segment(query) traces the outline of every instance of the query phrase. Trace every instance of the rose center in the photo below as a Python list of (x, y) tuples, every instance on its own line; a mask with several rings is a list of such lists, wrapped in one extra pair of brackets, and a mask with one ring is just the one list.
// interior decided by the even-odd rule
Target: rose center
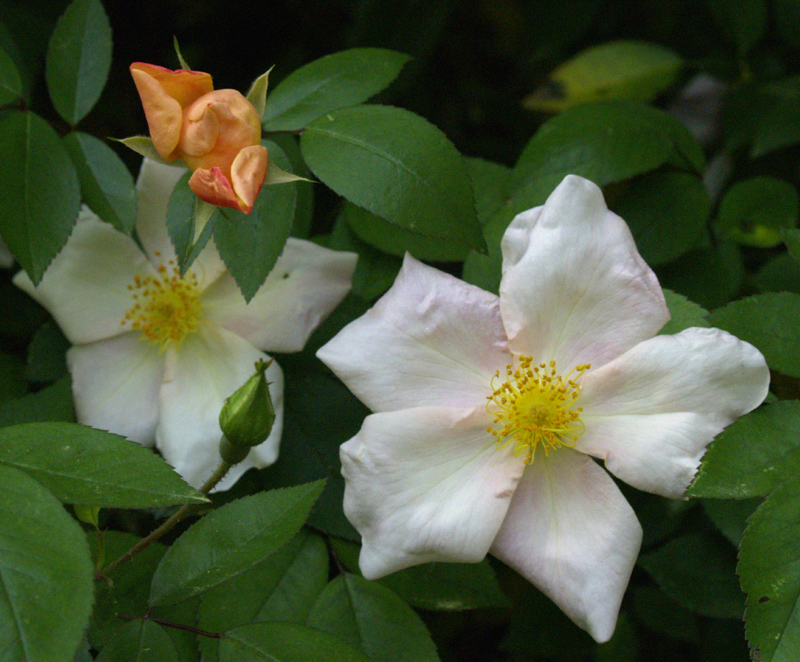
[(171, 342), (178, 348), (187, 335), (197, 331), (201, 317), (201, 305), (199, 295), (199, 284), (196, 275), (190, 274), (182, 277), (174, 261), (170, 260), (167, 266), (158, 266), (158, 276), (136, 276), (133, 283), (127, 287), (132, 293), (134, 304), (126, 313), (120, 323), (142, 332), (142, 338), (159, 346), (159, 351), (163, 351)]
[(493, 425), (486, 429), (496, 438), (498, 449), (514, 442), (514, 456), (526, 453), (525, 463), (532, 463), (537, 446), (541, 446), (545, 453), (562, 446), (573, 447), (586, 428), (580, 418), (582, 408), (575, 406), (580, 394), (580, 379), (584, 372), (590, 368), (589, 364), (578, 365), (563, 377), (557, 373), (555, 361), (534, 365), (532, 357), (520, 356), (516, 368), (512, 365), (506, 366), (505, 381), (501, 382), (500, 370), (495, 374), (491, 381), (492, 395), (488, 396), (487, 410), (493, 417)]

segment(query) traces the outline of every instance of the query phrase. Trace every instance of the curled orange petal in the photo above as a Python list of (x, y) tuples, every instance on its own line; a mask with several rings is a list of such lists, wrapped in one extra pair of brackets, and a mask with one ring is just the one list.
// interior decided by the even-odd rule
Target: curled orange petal
[(239, 201), (228, 179), (218, 167), (196, 169), (188, 183), (191, 189), (199, 198), (214, 205), (236, 209), (240, 209)]
[(259, 144), (241, 149), (235, 158), (231, 167), (231, 176), (233, 189), (240, 200), (240, 209), (244, 214), (249, 214), (262, 187), (266, 177), (268, 166), (268, 150)]
[(162, 85), (147, 72), (132, 67), (131, 72), (145, 112), (151, 138), (156, 149), (160, 156), (169, 162), (179, 157), (173, 153), (177, 148), (181, 134), (182, 118), (182, 109), (179, 102), (166, 93)]

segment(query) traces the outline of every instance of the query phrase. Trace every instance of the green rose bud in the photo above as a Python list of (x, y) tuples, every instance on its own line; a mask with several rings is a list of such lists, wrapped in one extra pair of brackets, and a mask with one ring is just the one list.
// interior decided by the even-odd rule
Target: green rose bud
[(273, 426), (275, 415), (265, 375), (266, 370), (271, 362), (260, 360), (255, 364), (256, 372), (245, 384), (232, 394), (225, 402), (219, 416), (219, 423), (223, 433), (232, 446), (249, 448), (260, 444), (267, 439)]

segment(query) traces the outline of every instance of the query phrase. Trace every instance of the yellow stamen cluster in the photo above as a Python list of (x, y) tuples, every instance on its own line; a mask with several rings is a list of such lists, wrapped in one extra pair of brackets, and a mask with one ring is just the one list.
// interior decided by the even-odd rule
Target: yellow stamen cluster
[(182, 278), (174, 260), (170, 260), (166, 265), (158, 266), (158, 276), (135, 276), (134, 282), (127, 287), (132, 293), (134, 304), (125, 314), (121, 323), (142, 332), (142, 338), (159, 345), (159, 352), (164, 351), (170, 343), (174, 343), (176, 347), (180, 345), (187, 335), (197, 331), (201, 316), (201, 305), (199, 295), (199, 283), (195, 274), (189, 274)]
[(573, 447), (586, 428), (580, 418), (582, 408), (574, 406), (580, 394), (580, 379), (584, 372), (590, 368), (589, 364), (578, 365), (563, 377), (558, 375), (555, 361), (534, 365), (532, 357), (520, 355), (516, 369), (511, 365), (506, 366), (505, 381), (500, 384), (500, 370), (495, 374), (491, 381), (492, 395), (487, 397), (487, 411), (494, 416), (493, 425), (486, 429), (496, 438), (498, 448), (502, 448), (514, 440), (514, 456), (526, 453), (525, 463), (530, 464), (533, 460), (537, 446), (541, 445), (545, 453), (562, 446)]

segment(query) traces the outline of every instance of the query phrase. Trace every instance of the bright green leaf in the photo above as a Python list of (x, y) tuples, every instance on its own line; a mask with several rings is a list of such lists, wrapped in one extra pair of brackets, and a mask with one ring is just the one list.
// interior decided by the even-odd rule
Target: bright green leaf
[(432, 237), (454, 241), (481, 251), (486, 250), (477, 220), (472, 186), (464, 160), (442, 132), (422, 118), (406, 110), (385, 106), (358, 106), (332, 112), (312, 122), (301, 136), (301, 150), (308, 165), (318, 178), (337, 193), (359, 206), (407, 230)]
[(83, 201), (102, 219), (128, 235), (132, 233), (136, 217), (137, 198), (133, 178), (125, 165), (113, 150), (104, 143), (91, 135), (80, 132), (73, 132), (64, 138), (64, 144), (71, 157), (79, 178)]
[(318, 598), (308, 617), (307, 625), (337, 636), (346, 641), (353, 647), (363, 651), (372, 662), (439, 662), (436, 649), (423, 623), (410, 607), (391, 591), (374, 582), (370, 582), (357, 575), (343, 574), (333, 580)]
[(0, 464), (13, 467), (25, 472), (46, 486), (64, 502), (107, 507), (136, 508), (188, 503), (201, 503), (208, 500), (189, 486), (158, 456), (134, 442), (108, 432), (70, 423), (28, 423), (0, 429)]
[[(299, 533), (283, 547), (264, 561), (230, 580), (211, 589), (203, 595), (198, 616), (198, 627), (206, 631), (221, 632), (254, 622), (291, 622), (304, 624), (315, 601), (328, 582), (328, 550), (322, 538), (302, 529)], [(201, 638), (199, 642), (205, 662), (217, 662), (218, 640), (210, 638)]]
[[(297, 201), (297, 183), (288, 183), (263, 187), (250, 214), (246, 215), (237, 210), (220, 208), (213, 227), (214, 240), (222, 258), (247, 301), (253, 298), (275, 265), (290, 234)], [(264, 141), (269, 151), (270, 162), (275, 163), (287, 171), (291, 170), (290, 162), (280, 147), (275, 143)]]
[(293, 72), (272, 91), (267, 100), (263, 118), (264, 131), (298, 131), (328, 112), (362, 103), (379, 92), (395, 79), (410, 56), (386, 49), (368, 48), (358, 48), (328, 55), (303, 66)]
[(164, 628), (153, 621), (137, 619), (126, 624), (117, 630), (97, 658), (97, 662), (180, 662), (174, 645)]
[(735, 570), (736, 565), (734, 549), (726, 540), (699, 534), (687, 534), (674, 539), (654, 551), (640, 557), (638, 564), (646, 570), (666, 593), (684, 607), (704, 615), (721, 618), (741, 618), (744, 607), (744, 597), (739, 588)]
[(732, 302), (723, 308), (712, 311), (708, 319), (712, 326), (721, 328), (752, 344), (762, 352), (771, 368), (793, 377), (800, 377), (800, 337), (797, 332), (800, 327), (800, 295), (788, 293), (767, 293)]
[(344, 642), (339, 638), (303, 625), (286, 623), (256, 623), (236, 628), (227, 632), (220, 642), (219, 651), (219, 662), (309, 662), (313, 661), (336, 662), (370, 662), (361, 652)]
[(775, 490), (754, 513), (743, 536), (740, 550), (738, 570), (742, 587), (747, 594), (746, 633), (754, 658), (767, 662), (794, 662), (800, 649), (800, 478), (796, 475)]
[(590, 47), (565, 62), (552, 72), (542, 87), (522, 101), (528, 109), (550, 112), (560, 112), (570, 107), (584, 103), (612, 99), (630, 99), (648, 101), (674, 84), (684, 65), (683, 59), (674, 52), (658, 44), (631, 40), (618, 40)]
[(3, 210), (0, 220), (0, 234), (15, 257), (35, 284), (39, 283), (48, 265), (65, 244), (77, 219), (80, 202), (79, 184), (75, 169), (58, 135), (43, 119), (33, 113), (15, 111), (6, 114), (0, 122), (0, 181), (4, 182), (0, 190), (0, 206)]
[(289, 488), (260, 493), (234, 501), (212, 512), (191, 527), (172, 545), (155, 572), (151, 589), (150, 604), (154, 606), (171, 605), (200, 594), (252, 567), (277, 550), (298, 532), (323, 489), (325, 483), (318, 481)]
[(188, 182), (192, 174), (189, 170), (178, 180), (172, 191), (168, 202), (166, 223), (168, 233), (176, 254), (181, 273), (185, 274), (213, 234), (213, 230), (218, 220), (222, 218), (218, 211), (214, 212), (206, 221), (205, 225), (198, 234), (196, 230), (196, 225), (201, 213), (208, 211), (208, 204), (198, 198), (189, 187)]
[(711, 205), (708, 194), (700, 178), (692, 174), (684, 172), (667, 171), (647, 174), (632, 181), (623, 198), (614, 207), (614, 211), (626, 221), (634, 237), (638, 250), (647, 263), (654, 266), (669, 262), (695, 248), (704, 236), (711, 209)]
[(688, 491), (689, 496), (697, 497), (742, 499), (766, 495), (786, 479), (800, 472), (800, 401), (782, 401), (759, 408), (740, 419), (724, 430), (713, 442), (704, 456), (697, 475)]
[(98, 100), (106, 82), (111, 63), (112, 48), (111, 27), (100, 0), (73, 0), (59, 20), (51, 37), (46, 59), (46, 79), (51, 99), (57, 111), (71, 125), (75, 125), (87, 114)]
[(12, 58), (8, 55), (4, 49), (0, 48), (0, 106), (11, 104), (21, 99), (22, 95), (22, 84), (18, 69)]
[(67, 514), (59, 501), (35, 480), (13, 468), (0, 465), (0, 658), (5, 662), (58, 662), (71, 659), (81, 641), (88, 622), (93, 599), (92, 568), (88, 546), (79, 524)]
[(798, 211), (798, 196), (796, 188), (789, 183), (770, 177), (756, 177), (736, 183), (727, 192), (721, 202), (717, 220), (720, 231), (733, 240), (741, 244), (763, 248), (769, 248), (779, 245), (782, 241), (782, 229), (793, 228), (797, 225)]

